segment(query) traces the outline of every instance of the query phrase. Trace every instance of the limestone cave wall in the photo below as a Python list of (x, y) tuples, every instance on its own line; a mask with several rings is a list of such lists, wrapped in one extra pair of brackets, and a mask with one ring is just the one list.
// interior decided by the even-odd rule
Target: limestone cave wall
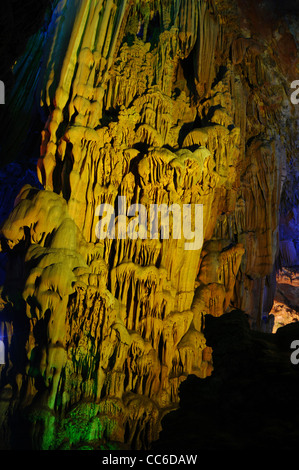
[[(206, 314), (218, 317), (236, 308), (248, 314), (250, 327), (259, 330), (271, 310), (275, 288), (273, 280), (281, 254), (282, 206), (289, 211), (298, 204), (298, 171), (297, 136), (298, 108), (290, 101), (291, 82), (298, 78), (298, 39), (290, 10), (281, 15), (271, 1), (266, 12), (257, 1), (248, 13), (246, 2), (219, 0), (57, 0), (49, 5), (43, 26), (29, 38), (25, 52), (14, 65), (14, 85), (9, 96), (10, 119), (3, 123), (5, 134), (2, 150), (11, 161), (22, 152), (35, 124), (36, 138), (36, 181), (23, 181), (13, 203), (11, 187), (7, 194), (14, 205), (1, 226), (1, 250), (6, 264), (1, 291), (0, 331), (6, 347), (6, 363), (0, 366), (0, 434), (3, 448), (26, 446), (36, 449), (71, 449), (83, 446), (147, 449), (159, 436), (162, 416), (178, 406), (180, 384), (191, 374), (203, 379), (213, 374), (213, 353), (202, 333)], [(203, 204), (203, 246), (188, 250), (189, 234), (184, 232), (181, 238), (149, 238), (140, 213), (138, 230), (123, 238), (99, 239), (96, 232), (100, 217), (97, 207), (105, 203), (119, 210), (119, 196), (125, 197), (127, 205), (141, 204), (148, 209), (153, 204), (182, 207)], [(26, 430), (27, 442), (22, 441), (14, 426), (16, 422)], [(132, 224), (134, 213), (116, 221), (116, 226)]]

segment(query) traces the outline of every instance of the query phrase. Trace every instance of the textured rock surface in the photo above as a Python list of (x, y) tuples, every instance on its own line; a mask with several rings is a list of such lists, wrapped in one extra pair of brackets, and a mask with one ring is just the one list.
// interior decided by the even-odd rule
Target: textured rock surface
[[(289, 94), (290, 81), (297, 78), (297, 39), (290, 21), (274, 16), (261, 31), (259, 4), (250, 14), (242, 2), (210, 1), (112, 1), (74, 2), (67, 0), (53, 3), (53, 11), (49, 12), (44, 27), (29, 40), (25, 55), (15, 64), (15, 86), (10, 96), (13, 121), (20, 123), (20, 133), (7, 133), (5, 148), (19, 149), (29, 128), (25, 115), (44, 123), (36, 172), (43, 190), (28, 184), (21, 189), (13, 210), (1, 228), (1, 247), (8, 263), (1, 293), (0, 331), (5, 338), (7, 364), (1, 367), (2, 448), (24, 446), (40, 449), (76, 448), (84, 444), (146, 448), (158, 438), (162, 417), (179, 404), (179, 387), (190, 373), (203, 380), (213, 374), (213, 356), (203, 331), (205, 315), (221, 316), (235, 307), (247, 313), (251, 327), (261, 329), (261, 321), (271, 310), (275, 289), (272, 285), (277, 258), (291, 259), (294, 254), (293, 231), (289, 230), (283, 245), (279, 243), (279, 212), (289, 214), (299, 197), (292, 189), (297, 177), (296, 142), (296, 107), (291, 104)], [(185, 239), (145, 239), (97, 240), (97, 207), (104, 202), (117, 208), (118, 196), (125, 196), (128, 204), (176, 204), (203, 204), (204, 246), (194, 251), (184, 250)], [(14, 434), (15, 421), (26, 431), (27, 441)], [(30, 106), (37, 95), (40, 120)]]

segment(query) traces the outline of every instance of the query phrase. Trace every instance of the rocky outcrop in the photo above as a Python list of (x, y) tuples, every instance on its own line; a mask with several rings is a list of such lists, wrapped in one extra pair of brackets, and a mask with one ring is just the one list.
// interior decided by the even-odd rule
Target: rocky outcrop
[(276, 287), (274, 299), (271, 311), (269, 317), (273, 325), (272, 332), (274, 333), (281, 327), (290, 323), (297, 322), (299, 318), (299, 279), (298, 268), (283, 268), (277, 272), (276, 279)]
[(298, 323), (278, 328), (274, 335), (250, 330), (246, 316), (241, 311), (232, 311), (218, 318), (206, 316), (206, 327), (204, 331), (208, 345), (213, 348), (214, 374), (203, 381), (192, 375), (183, 383), (180, 392), (180, 406), (178, 410), (167, 415), (162, 422), (163, 429), (158, 442), (154, 443), (151, 451), (157, 454), (161, 452), (170, 453), (198, 453), (206, 451), (219, 451), (223, 450), (252, 452), (257, 451), (296, 450), (298, 440), (298, 420), (299, 412), (297, 399), (298, 381), (298, 364), (291, 362), (292, 349), (290, 347), (293, 341), (298, 339)]
[[(11, 428), (11, 420), (19, 419), (24, 429), (30, 429), (28, 446), (38, 449), (77, 448), (87, 442), (98, 448), (112, 442), (118, 446), (146, 448), (158, 438), (163, 415), (178, 405), (180, 384), (191, 374), (203, 379), (213, 374), (213, 359), (203, 331), (206, 315), (220, 316), (237, 307), (248, 314), (251, 327), (261, 329), (261, 318), (270, 312), (274, 289), (268, 288), (279, 252), (279, 212), (290, 160), (295, 157), (296, 110), (288, 96), (290, 81), (295, 73), (295, 59), (285, 71), (285, 56), (274, 52), (281, 38), (276, 28), (288, 28), (287, 20), (273, 21), (271, 33), (257, 35), (252, 25), (245, 26), (244, 8), (235, 2), (194, 0), (158, 2), (111, 0), (73, 3), (69, 0), (55, 3), (46, 31), (38, 32), (28, 43), (29, 54), (16, 65), (16, 85), (10, 101), (16, 113), (21, 103), (29, 107), (32, 97), (39, 93), (39, 109), (44, 120), (37, 171), (42, 189), (27, 185), (18, 194), (14, 208), (1, 228), (1, 246), (9, 263), (1, 295), (1, 331), (5, 338), (7, 364), (1, 367), (3, 434), (3, 447), (16, 446), (17, 438), (3, 430)], [(202, 243), (191, 249), (192, 228), (183, 231), (176, 218), (188, 206), (191, 225), (196, 225), (200, 216), (191, 210), (196, 205), (203, 207)], [(172, 207), (172, 223), (168, 233), (161, 219), (151, 237), (146, 217), (153, 205)], [(117, 212), (114, 229), (117, 237), (98, 239), (103, 204)], [(118, 211), (123, 200), (132, 211), (124, 215)], [(25, 76), (32, 94), (21, 88)], [(295, 39), (290, 32), (287, 40), (296, 49)], [(120, 236), (125, 226), (126, 237)]]

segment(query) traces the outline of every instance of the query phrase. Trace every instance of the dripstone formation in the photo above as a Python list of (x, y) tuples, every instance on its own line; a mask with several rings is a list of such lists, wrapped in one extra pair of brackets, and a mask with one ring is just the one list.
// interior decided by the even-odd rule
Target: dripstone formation
[[(15, 64), (15, 85), (10, 100), (15, 128), (20, 127), (20, 133), (7, 132), (6, 149), (19, 149), (28, 130), (19, 110), (21, 106), (29, 115), (38, 111), (43, 122), (37, 166), (40, 188), (26, 184), (15, 199), (14, 208), (1, 227), (1, 248), (7, 259), (6, 275), (1, 290), (0, 332), (4, 338), (6, 363), (0, 366), (0, 448), (66, 449), (101, 448), (146, 449), (159, 438), (162, 417), (179, 405), (179, 386), (191, 373), (202, 380), (213, 374), (213, 354), (203, 333), (206, 314), (218, 317), (235, 308), (247, 313), (251, 327), (258, 330), (272, 308), (275, 289), (272, 285), (279, 249), (279, 208), (296, 176), (296, 118), (298, 111), (290, 100), (290, 83), (297, 78), (297, 38), (286, 16), (271, 18), (257, 7), (250, 16), (242, 2), (221, 0), (64, 0), (53, 2), (47, 13), (44, 26), (28, 42), (26, 52)], [(119, 196), (125, 197), (128, 205), (203, 205), (203, 246), (195, 250), (186, 250), (187, 237), (101, 239), (97, 238), (98, 206), (109, 203), (117, 213)], [(285, 208), (296, 203), (285, 197)], [(264, 15), (264, 28), (260, 28), (260, 15)]]

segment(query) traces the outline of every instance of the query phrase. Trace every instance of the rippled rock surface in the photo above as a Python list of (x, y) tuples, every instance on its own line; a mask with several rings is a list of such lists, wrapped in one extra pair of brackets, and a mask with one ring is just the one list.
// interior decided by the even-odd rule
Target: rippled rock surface
[[(280, 14), (276, 3), (255, 4), (248, 10), (246, 2), (211, 0), (134, 0), (95, 0), (89, 1), (55, 0), (47, 10), (43, 26), (32, 34), (13, 68), (14, 84), (8, 96), (9, 113), (1, 126), (5, 136), (0, 144), (6, 162), (38, 160), (32, 179), (17, 177), (18, 191), (1, 191), (4, 206), (10, 207), (1, 227), (2, 284), (0, 302), (0, 331), (5, 347), (5, 364), (0, 365), (0, 444), (3, 448), (76, 449), (81, 446), (147, 449), (159, 438), (162, 418), (180, 404), (179, 389), (190, 374), (203, 382), (216, 374), (212, 347), (208, 344), (204, 329), (206, 316), (221, 317), (236, 309), (246, 314), (250, 328), (260, 331), (271, 310), (275, 292), (275, 274), (279, 262), (294, 256), (291, 214), (298, 203), (298, 173), (297, 130), (298, 108), (290, 101), (291, 83), (298, 78), (297, 23), (286, 7)], [(171, 225), (169, 238), (141, 236), (148, 231), (140, 213), (133, 237), (98, 239), (99, 205), (108, 204), (118, 212), (120, 197), (124, 197), (128, 206), (140, 203), (147, 213), (152, 204), (177, 207), (203, 205), (203, 244), (192, 250), (185, 249), (191, 239), (185, 231), (177, 238)], [(115, 220), (115, 230), (132, 223), (134, 213)]]

